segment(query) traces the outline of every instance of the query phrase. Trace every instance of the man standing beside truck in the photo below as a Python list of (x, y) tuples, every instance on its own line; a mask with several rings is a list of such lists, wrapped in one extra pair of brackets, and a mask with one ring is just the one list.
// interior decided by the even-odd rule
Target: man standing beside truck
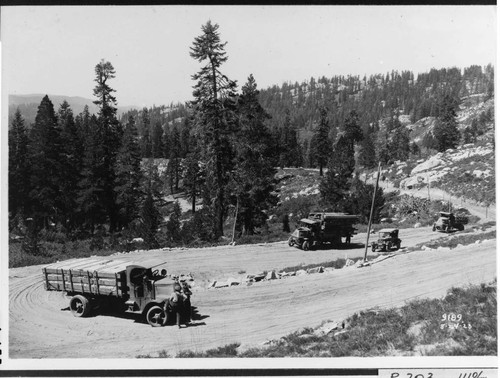
[(183, 283), (182, 281), (182, 291), (184, 295), (183, 310), (183, 320), (185, 324), (189, 324), (191, 321), (191, 303), (190, 298), (192, 294), (190, 287), (188, 283), (184, 281)]
[[(185, 295), (182, 293), (180, 284), (176, 283), (174, 286), (174, 290), (169, 299), (169, 304), (173, 314), (175, 313), (177, 327), (181, 329), (181, 318), (183, 318), (184, 308), (183, 310), (184, 305)], [(182, 323), (184, 323), (184, 319), (182, 319)]]

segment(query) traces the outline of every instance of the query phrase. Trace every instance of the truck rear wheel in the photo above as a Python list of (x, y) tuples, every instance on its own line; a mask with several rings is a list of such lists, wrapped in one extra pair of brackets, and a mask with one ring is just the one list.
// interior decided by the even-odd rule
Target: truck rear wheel
[(310, 249), (310, 245), (309, 241), (304, 241), (303, 246), (302, 244), (302, 248), (304, 251), (308, 251)]
[(167, 318), (165, 311), (159, 306), (155, 305), (150, 308), (147, 313), (146, 318), (148, 323), (153, 327), (158, 327), (163, 326), (166, 324)]
[(77, 295), (73, 297), (72, 297), (70, 301), (70, 309), (74, 317), (85, 317), (90, 312), (91, 306), (88, 299), (85, 297), (81, 295)]

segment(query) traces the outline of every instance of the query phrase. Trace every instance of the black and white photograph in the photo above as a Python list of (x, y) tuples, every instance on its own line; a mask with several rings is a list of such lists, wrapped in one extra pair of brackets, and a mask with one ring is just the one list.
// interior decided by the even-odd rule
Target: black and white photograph
[[(495, 73), (497, 53), (497, 6), (484, 5), (370, 5), (228, 5), (32, 6), (1, 6), (1, 173), (1, 219), (0, 370), (113, 369), (296, 368), (454, 368), (448, 378), (493, 378), (498, 372), (495, 133)], [(427, 369), (414, 378), (439, 377)], [(406, 374), (390, 373), (387, 378), (413, 378)]]

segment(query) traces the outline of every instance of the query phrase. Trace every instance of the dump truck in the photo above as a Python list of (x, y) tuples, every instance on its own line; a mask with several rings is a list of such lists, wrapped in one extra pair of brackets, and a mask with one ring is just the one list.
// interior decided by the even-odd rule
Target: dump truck
[(342, 245), (342, 238), (345, 238), (345, 244), (350, 244), (352, 236), (356, 234), (356, 229), (352, 226), (358, 222), (359, 216), (342, 213), (326, 212), (310, 212), (307, 218), (304, 218), (299, 221), (299, 226), (290, 236), (288, 242), (289, 246), (294, 246), (306, 250), (317, 248), (324, 244), (330, 244), (334, 246), (338, 246)]
[(142, 315), (149, 324), (154, 327), (166, 325), (171, 313), (168, 301), (173, 291), (176, 280), (167, 276), (166, 269), (155, 269), (133, 264), (129, 262), (113, 260), (105, 261), (99, 260), (87, 261), (69, 261), (52, 264), (42, 268), (45, 287), (47, 291), (62, 291), (71, 297), (69, 301), (69, 308), (74, 317), (86, 317), (92, 309), (107, 307), (120, 311)]
[(385, 252), (399, 249), (401, 245), (401, 240), (399, 237), (399, 230), (395, 228), (388, 228), (379, 230), (379, 237), (377, 241), (372, 243), (372, 252), (380, 251)]
[(448, 233), (458, 231), (463, 231), (465, 227), (464, 227), (468, 222), (468, 217), (464, 215), (456, 215), (450, 212), (440, 212), (438, 220), (433, 224), (432, 230), (435, 231), (444, 232)]

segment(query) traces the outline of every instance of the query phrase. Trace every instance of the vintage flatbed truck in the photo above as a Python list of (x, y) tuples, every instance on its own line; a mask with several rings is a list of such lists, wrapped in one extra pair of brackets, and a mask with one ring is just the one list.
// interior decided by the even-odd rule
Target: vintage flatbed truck
[(342, 245), (342, 238), (345, 238), (345, 244), (350, 244), (352, 236), (356, 234), (356, 229), (352, 226), (358, 222), (359, 217), (356, 215), (351, 215), (343, 213), (325, 212), (310, 212), (308, 217), (300, 220), (299, 226), (290, 236), (288, 242), (290, 246), (295, 246), (304, 250), (313, 249), (327, 243), (336, 246)]
[(172, 293), (176, 281), (168, 276), (165, 269), (160, 270), (131, 264), (125, 261), (95, 259), (82, 261), (65, 261), (46, 266), (42, 270), (46, 291), (63, 291), (70, 297), (69, 308), (74, 316), (81, 317), (88, 315), (91, 310), (104, 306), (110, 306), (115, 310), (143, 315), (149, 324), (154, 327), (162, 326), (167, 323), (169, 316), (169, 310), (168, 301)]

